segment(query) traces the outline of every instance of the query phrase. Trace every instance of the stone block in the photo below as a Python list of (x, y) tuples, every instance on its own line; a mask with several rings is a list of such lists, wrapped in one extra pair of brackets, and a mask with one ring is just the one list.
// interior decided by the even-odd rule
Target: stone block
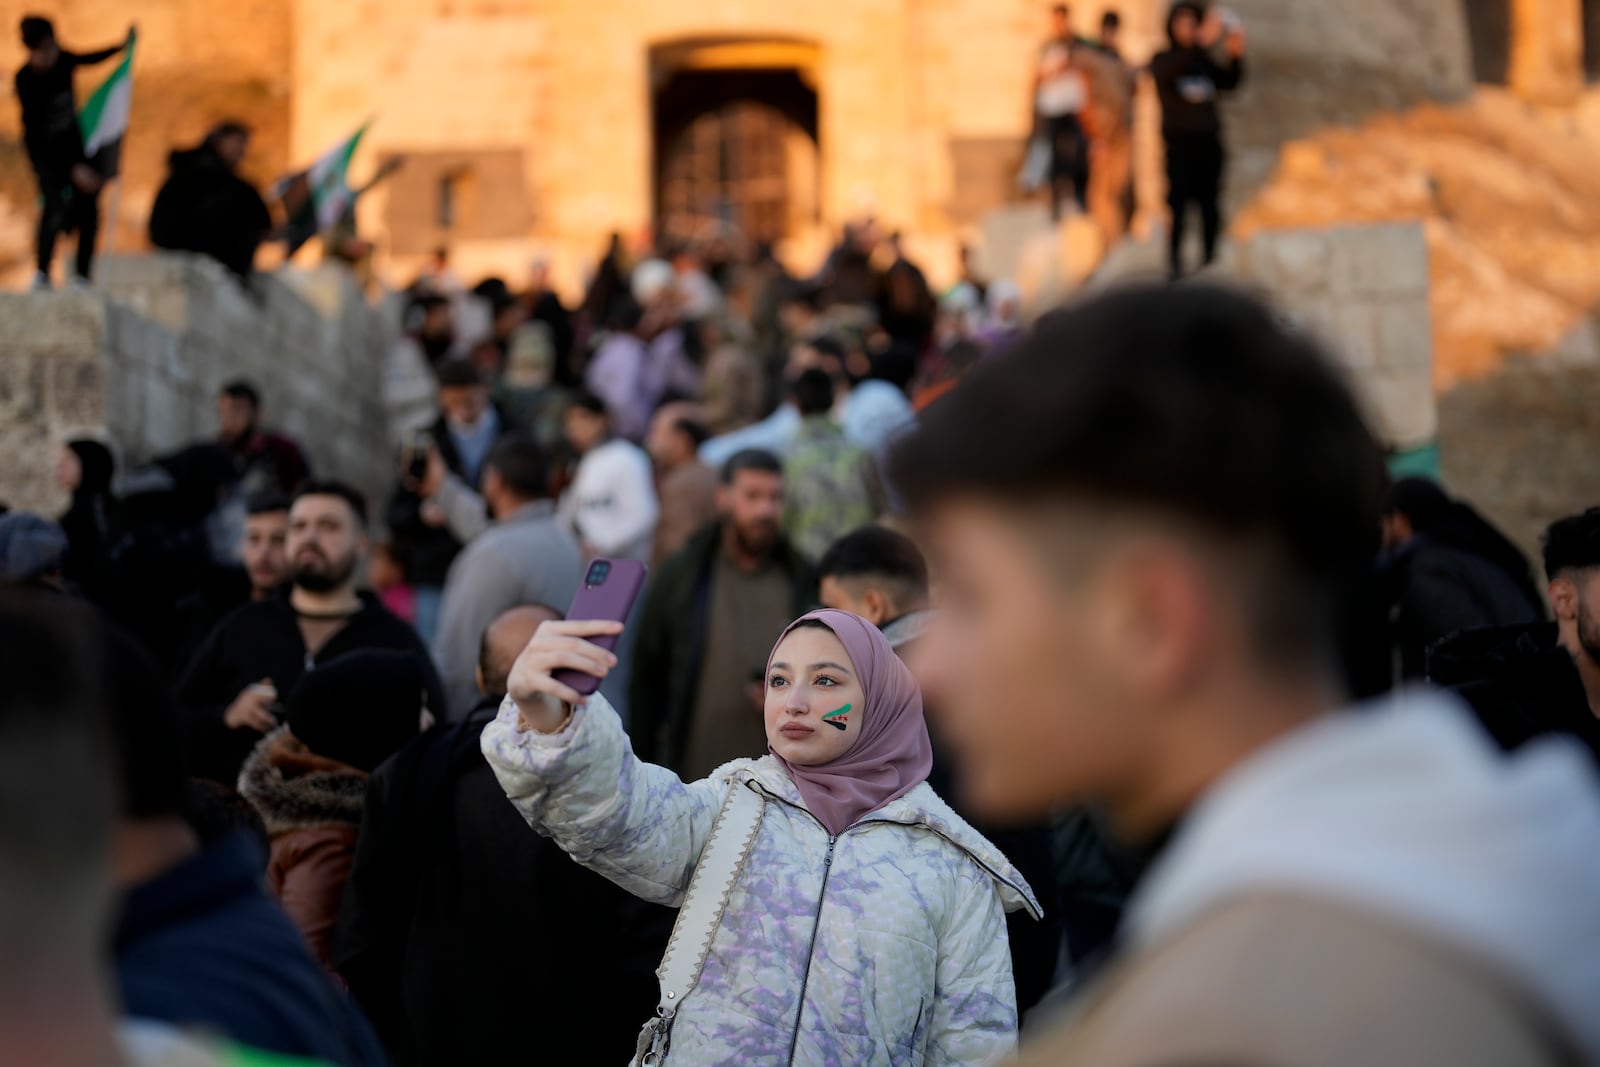
[(1332, 334), (1328, 339), (1334, 354), (1345, 366), (1357, 369), (1371, 368), (1378, 364), (1377, 313), (1373, 304), (1357, 299), (1348, 299), (1331, 304), (1331, 318)]
[(187, 442), (187, 426), (191, 421), (180, 409), (180, 397), (178, 391), (168, 379), (160, 375), (150, 374), (142, 377), (138, 383), (142, 391), (140, 437), (137, 443), (139, 451), (150, 456), (172, 450)]
[(1331, 253), (1330, 286), (1336, 294), (1357, 294), (1390, 297), (1426, 293), (1429, 285), (1428, 254), (1422, 228), (1418, 223), (1338, 227), (1326, 232)]
[(103, 298), (92, 293), (0, 294), (0, 350), (26, 349), (30, 351), (91, 352), (98, 349), (104, 328)]
[(1324, 233), (1313, 230), (1262, 233), (1249, 242), (1247, 274), (1275, 291), (1286, 294), (1318, 294), (1327, 286), (1330, 264), (1329, 243)]
[(0, 356), (0, 423), (11, 425), (36, 424), (47, 409), (43, 359), (29, 351), (13, 349)]
[(1390, 300), (1376, 306), (1378, 363), (1387, 368), (1413, 370), (1430, 375), (1433, 363), (1433, 340), (1430, 308), (1426, 300), (1414, 297), (1406, 300)]
[(1437, 436), (1438, 422), (1436, 398), (1431, 377), (1426, 371), (1378, 369), (1354, 375), (1354, 383), (1374, 430), (1384, 444), (1401, 450), (1419, 447), (1432, 441)]

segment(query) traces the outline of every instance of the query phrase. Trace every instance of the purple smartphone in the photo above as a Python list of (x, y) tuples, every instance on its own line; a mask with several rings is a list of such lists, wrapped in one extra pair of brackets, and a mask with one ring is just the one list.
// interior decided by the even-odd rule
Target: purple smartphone
[[(605, 620), (625, 623), (645, 583), (647, 568), (643, 563), (629, 560), (616, 560), (601, 557), (590, 561), (582, 584), (566, 616), (571, 621)], [(592, 695), (602, 682), (598, 677), (575, 670), (558, 670), (551, 676), (585, 696)], [(586, 639), (609, 651), (615, 651), (620, 635), (604, 635)]]

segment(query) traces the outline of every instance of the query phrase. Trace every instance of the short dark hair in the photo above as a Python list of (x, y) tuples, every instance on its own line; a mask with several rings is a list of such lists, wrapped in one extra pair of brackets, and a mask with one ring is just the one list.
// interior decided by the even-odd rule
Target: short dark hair
[(525, 431), (515, 431), (500, 438), (492, 447), (485, 462), (486, 468), (496, 471), (502, 483), (516, 496), (530, 500), (542, 499), (550, 494), (549, 464), (545, 453), (532, 434)]
[(347, 483), (332, 479), (306, 481), (292, 497), (291, 506), (304, 498), (314, 496), (333, 496), (342, 499), (354, 514), (360, 526), (365, 529), (368, 523), (368, 509), (364, 495)]
[(56, 39), (53, 23), (47, 18), (36, 15), (29, 15), (21, 19), (20, 27), (23, 44), (30, 50), (37, 48)]
[(711, 436), (706, 428), (700, 421), (687, 417), (681, 417), (673, 420), (672, 429), (687, 436), (696, 450)]
[(1385, 479), (1381, 453), (1348, 389), (1315, 342), (1254, 298), (1222, 287), (1135, 285), (1113, 290), (1047, 316), (1010, 354), (977, 367), (959, 388), (933, 404), (893, 452), (894, 482), (915, 510), (961, 493), (1022, 502), (1069, 497), (1174, 516), (1225, 544), (1255, 538), (1261, 571), (1248, 596), (1261, 650), (1304, 659), (1326, 653), (1342, 589), (1370, 568), (1376, 549)]
[(437, 383), (440, 388), (475, 388), (484, 386), (483, 376), (478, 367), (469, 360), (462, 358), (451, 358), (440, 364), (437, 370)]
[(903, 585), (921, 597), (927, 597), (929, 586), (928, 568), (922, 553), (910, 538), (884, 526), (872, 524), (851, 532), (833, 543), (822, 556), (817, 568), (818, 577), (839, 580), (855, 578), (877, 578)]
[(596, 394), (588, 390), (579, 390), (571, 394), (568, 403), (568, 410), (575, 408), (581, 409), (596, 415), (609, 418), (610, 413), (605, 401)]
[(291, 502), (288, 496), (280, 492), (268, 490), (253, 494), (246, 500), (246, 513), (250, 516), (254, 516), (279, 512), (287, 512), (290, 508)]
[(812, 368), (803, 372), (791, 387), (791, 393), (802, 416), (810, 416), (828, 413), (832, 409), (835, 398), (834, 379), (828, 374), (819, 368)]
[(1102, 19), (1102, 28), (1120, 28), (1122, 20), (1119, 12), (1113, 8), (1104, 12)]
[(1071, 15), (1068, 4), (1057, 3), (1052, 6), (1051, 10), (1053, 14), (1065, 17)]
[(252, 129), (241, 120), (233, 119), (226, 119), (213, 126), (206, 136), (205, 143), (209, 145), (214, 145), (222, 139), (233, 136), (248, 138), (252, 136)]
[(248, 403), (254, 409), (259, 410), (261, 406), (261, 399), (259, 391), (251, 382), (243, 379), (236, 379), (225, 383), (219, 391), (219, 395)]
[(783, 467), (779, 458), (770, 452), (759, 449), (746, 449), (736, 453), (723, 464), (720, 473), (721, 485), (732, 485), (741, 471), (754, 471), (779, 475), (783, 475)]
[(1600, 567), (1600, 507), (1592, 507), (1581, 513), (1560, 519), (1550, 525), (1542, 539), (1543, 561), (1547, 578), (1552, 581), (1567, 572)]

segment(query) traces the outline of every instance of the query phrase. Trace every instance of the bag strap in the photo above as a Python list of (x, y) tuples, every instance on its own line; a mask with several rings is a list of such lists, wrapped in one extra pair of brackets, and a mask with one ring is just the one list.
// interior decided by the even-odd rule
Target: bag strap
[(732, 782), (695, 869), (657, 974), (660, 984), (659, 1017), (669, 1021), (700, 978), (715, 933), (753, 845), (765, 806), (762, 796), (742, 782)]

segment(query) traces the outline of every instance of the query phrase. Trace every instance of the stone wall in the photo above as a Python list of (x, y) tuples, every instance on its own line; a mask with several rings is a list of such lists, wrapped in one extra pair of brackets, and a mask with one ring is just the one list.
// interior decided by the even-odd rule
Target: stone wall
[(1437, 436), (1438, 420), (1432, 377), (1433, 348), (1427, 244), (1420, 224), (1408, 223), (1262, 233), (1234, 247), (1227, 268), (1246, 285), (1261, 287), (1325, 341), (1346, 368), (1367, 408), (1373, 427), (1385, 444), (1401, 452), (1429, 445)]
[[(1241, 285), (1262, 294), (1319, 337), (1350, 375), (1351, 384), (1364, 403), (1372, 427), (1386, 446), (1401, 453), (1433, 444), (1438, 432), (1438, 415), (1432, 376), (1434, 345), (1430, 307), (1428, 247), (1420, 224), (1412, 222), (1259, 232), (1248, 240), (1225, 243), (1218, 263), (1207, 275), (1213, 280)], [(1165, 277), (1165, 241), (1127, 242), (1111, 253), (1090, 280), (1091, 287)]]
[(394, 482), (381, 398), (382, 357), (390, 336), (388, 315), (371, 309), (347, 276), (333, 270), (260, 276), (251, 294), (211, 261), (185, 256), (145, 256), (110, 259), (101, 270), (101, 292), (0, 295), (0, 446), (8, 460), (0, 472), (0, 501), (53, 513), (65, 503), (53, 486), (54, 457), (61, 443), (78, 432), (106, 435), (117, 447), (124, 469), (215, 433), (216, 392), (226, 380), (244, 377), (263, 392), (266, 424), (300, 440), (317, 475), (339, 477), (362, 489), (376, 508)]

